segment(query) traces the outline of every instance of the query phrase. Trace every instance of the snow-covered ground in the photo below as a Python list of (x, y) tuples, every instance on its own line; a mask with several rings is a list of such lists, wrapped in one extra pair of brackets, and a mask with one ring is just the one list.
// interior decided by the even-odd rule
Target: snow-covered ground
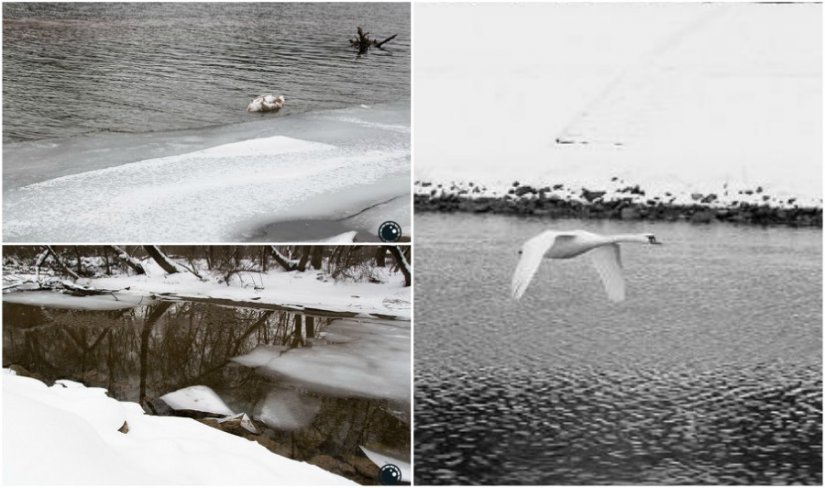
[[(55, 292), (20, 292), (4, 293), (3, 301), (62, 307), (100, 308), (122, 308), (146, 303), (150, 295), (170, 294), (182, 298), (229, 300), (253, 306), (268, 304), (300, 309), (308, 308), (365, 315), (380, 314), (408, 320), (411, 315), (411, 287), (404, 287), (404, 279), (401, 273), (391, 273), (385, 268), (372, 271), (383, 283), (364, 283), (345, 280), (335, 281), (322, 273), (313, 271), (299, 272), (270, 271), (266, 273), (242, 272), (232, 276), (228, 284), (219, 282), (220, 276), (203, 272), (204, 282), (189, 272), (167, 274), (151, 259), (141, 261), (147, 275), (124, 275), (77, 280), (75, 284), (110, 290), (122, 290), (115, 293), (119, 301), (107, 294), (90, 297), (74, 297)], [(16, 273), (16, 279), (34, 279), (34, 275)]]
[[(108, 397), (102, 388), (88, 388), (73, 382), (61, 382), (50, 387), (35, 379), (17, 376), (3, 369), (3, 452), (2, 467), (4, 484), (73, 484), (80, 485), (103, 484), (130, 485), (146, 484), (299, 485), (326, 485), (353, 484), (347, 480), (315, 466), (278, 456), (257, 443), (212, 428), (189, 418), (145, 416), (139, 404), (118, 401)], [(119, 431), (126, 423), (127, 433)]]
[(822, 207), (822, 4), (604, 4), (426, 4), (415, 4), (415, 77), (416, 179), (430, 183), (471, 182), (506, 191), (515, 181), (539, 187), (556, 184), (608, 191), (613, 177), (643, 188), (650, 194), (723, 194), (725, 184), (734, 190), (763, 187), (770, 195), (796, 199), (799, 205)]
[[(183, 135), (178, 138), (157, 136), (164, 150), (159, 150), (149, 141), (130, 149), (137, 152), (146, 147), (159, 156), (146, 159), (128, 158), (107, 147), (108, 140), (73, 153), (60, 153), (54, 146), (40, 142), (4, 151), (6, 169), (18, 182), (32, 181), (20, 187), (5, 188), (3, 233), (6, 241), (147, 242), (237, 241), (247, 238), (253, 230), (268, 223), (304, 219), (340, 219), (393, 197), (409, 195), (410, 154), (410, 106), (402, 104), (383, 107), (363, 107), (278, 118), (231, 127), (211, 138)], [(383, 220), (410, 221), (409, 197), (405, 205), (387, 208)], [(25, 163), (37, 160), (40, 153), (50, 163), (33, 175), (26, 174)], [(90, 168), (82, 172), (66, 173), (66, 167)], [(57, 142), (52, 145), (76, 148), (77, 144)], [(332, 235), (317, 235), (318, 240)]]

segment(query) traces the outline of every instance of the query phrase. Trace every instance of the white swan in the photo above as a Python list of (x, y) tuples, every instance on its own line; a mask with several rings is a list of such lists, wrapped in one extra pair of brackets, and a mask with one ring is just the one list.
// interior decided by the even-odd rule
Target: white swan
[(546, 231), (525, 242), (519, 252), (521, 256), (513, 277), (511, 290), (513, 298), (520, 299), (536, 272), (543, 257), (554, 259), (568, 259), (589, 251), (594, 265), (603, 283), (609, 299), (617, 303), (625, 299), (625, 286), (618, 242), (632, 242), (652, 244), (661, 244), (653, 234), (634, 234), (605, 236), (581, 230), (576, 231)]
[(277, 112), (285, 105), (285, 98), (281, 96), (276, 97), (270, 94), (266, 94), (258, 97), (251, 101), (247, 107), (247, 112)]

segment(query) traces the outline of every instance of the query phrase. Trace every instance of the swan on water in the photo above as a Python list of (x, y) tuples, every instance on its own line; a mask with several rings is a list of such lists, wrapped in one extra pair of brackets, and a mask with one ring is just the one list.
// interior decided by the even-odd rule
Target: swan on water
[(543, 257), (554, 259), (569, 259), (588, 252), (605, 288), (609, 299), (617, 303), (625, 299), (625, 285), (621, 262), (619, 242), (643, 243), (656, 245), (661, 244), (653, 234), (627, 234), (607, 236), (580, 230), (572, 231), (554, 231), (550, 230), (542, 233), (526, 241), (519, 252), (521, 256), (512, 280), (512, 296), (517, 300), (521, 298), (540, 265)]
[(250, 102), (247, 108), (247, 112), (277, 112), (285, 105), (285, 98), (281, 96), (276, 97), (271, 94), (266, 95), (263, 95), (256, 98)]

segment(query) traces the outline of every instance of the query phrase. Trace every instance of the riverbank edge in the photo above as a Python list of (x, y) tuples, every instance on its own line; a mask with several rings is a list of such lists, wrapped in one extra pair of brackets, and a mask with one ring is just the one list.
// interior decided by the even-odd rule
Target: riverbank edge
[(632, 197), (605, 199), (605, 192), (583, 190), (580, 199), (566, 198), (525, 185), (514, 186), (511, 192), (500, 196), (476, 196), (464, 190), (458, 192), (422, 193), (423, 189), (432, 186), (426, 183), (417, 188), (414, 197), (414, 211), (418, 212), (496, 214), (545, 217), (549, 219), (574, 218), (586, 220), (593, 219), (636, 221), (664, 221), (669, 222), (684, 221), (699, 224), (709, 224), (715, 222), (750, 225), (804, 227), (822, 228), (822, 208), (812, 207), (783, 207), (745, 202), (733, 204), (720, 204), (710, 195), (699, 198), (692, 204), (668, 203), (659, 199), (640, 202)]

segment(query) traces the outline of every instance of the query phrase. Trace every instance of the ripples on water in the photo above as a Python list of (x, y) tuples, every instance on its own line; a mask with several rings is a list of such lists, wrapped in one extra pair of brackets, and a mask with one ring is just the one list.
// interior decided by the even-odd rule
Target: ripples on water
[[(623, 483), (686, 484), (802, 483), (821, 484), (822, 377), (821, 372), (821, 230), (772, 229), (609, 222), (555, 221), (501, 217), (425, 215), (416, 217), (419, 263), (416, 272), (415, 480), (421, 484), (590, 484)], [(509, 285), (520, 242), (546, 228), (583, 228), (606, 233), (653, 231), (666, 246), (622, 246), (629, 295), (626, 303), (608, 303), (595, 271), (587, 259), (544, 263), (518, 306), (509, 300)]]
[[(101, 132), (137, 132), (162, 131), (220, 125), (260, 118), (261, 114), (246, 114), (245, 107), (254, 96), (269, 92), (286, 95), (287, 105), (280, 115), (323, 109), (408, 100), (410, 83), (410, 4), (304, 3), (76, 3), (64, 4), (3, 4), (3, 74), (4, 142), (50, 138)], [(386, 46), (389, 51), (371, 50), (368, 55), (358, 59), (347, 43), (359, 24), (378, 38), (400, 34)]]

